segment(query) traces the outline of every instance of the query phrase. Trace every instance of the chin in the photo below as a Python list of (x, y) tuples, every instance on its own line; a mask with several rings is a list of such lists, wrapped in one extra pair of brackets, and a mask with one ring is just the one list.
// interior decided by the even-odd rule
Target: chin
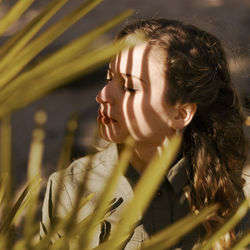
[(127, 135), (120, 135), (117, 133), (108, 133), (108, 132), (105, 128), (101, 128), (100, 131), (100, 135), (104, 140), (118, 144), (124, 143), (124, 142), (127, 137)]

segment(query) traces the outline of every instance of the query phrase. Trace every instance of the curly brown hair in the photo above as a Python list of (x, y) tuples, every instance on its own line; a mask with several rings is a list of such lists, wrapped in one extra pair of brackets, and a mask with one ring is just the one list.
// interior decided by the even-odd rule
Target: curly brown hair
[(209, 218), (204, 224), (208, 233), (210, 228), (216, 226), (238, 206), (242, 199), (242, 190), (244, 182), (241, 176), (246, 158), (246, 139), (243, 131), (244, 117), (238, 96), (232, 83), (224, 50), (219, 40), (214, 36), (192, 25), (186, 25), (179, 21), (162, 19), (148, 19), (135, 22), (127, 26), (118, 34), (117, 39), (120, 39), (127, 35), (141, 30), (146, 33), (148, 44), (153, 47), (160, 48), (165, 56), (166, 79), (169, 86), (165, 99), (171, 104), (182, 103), (197, 103), (197, 111), (192, 121), (184, 131), (183, 140), (183, 155), (191, 167), (188, 173), (190, 181), (187, 189), (191, 210), (199, 210), (212, 203), (220, 203), (221, 205), (215, 216), (220, 219)]

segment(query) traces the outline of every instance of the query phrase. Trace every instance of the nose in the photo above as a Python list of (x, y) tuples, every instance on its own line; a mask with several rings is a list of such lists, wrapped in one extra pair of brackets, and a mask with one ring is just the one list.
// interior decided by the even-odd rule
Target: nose
[(114, 100), (113, 96), (112, 95), (111, 90), (110, 83), (109, 83), (105, 85), (98, 93), (96, 97), (96, 101), (101, 104), (102, 103), (108, 103), (113, 104)]

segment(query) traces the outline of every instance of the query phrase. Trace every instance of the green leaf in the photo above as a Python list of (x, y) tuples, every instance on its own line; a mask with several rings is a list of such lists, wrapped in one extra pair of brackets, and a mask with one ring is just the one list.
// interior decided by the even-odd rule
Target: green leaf
[(8, 214), (10, 207), (11, 209), (12, 195), (12, 181), (13, 175), (12, 177), (11, 154), (12, 149), (11, 142), (12, 138), (11, 117), (12, 116), (8, 115), (4, 117), (3, 117), (1, 121), (0, 127), (1, 131), (0, 146), (1, 152), (0, 156), (1, 160), (1, 179), (5, 181), (5, 187), (2, 187), (2, 192), (4, 192), (3, 197), (3, 213), (4, 215)]
[(1, 59), (0, 64), (0, 73), (7, 64), (12, 62), (12, 61), (22, 50), (27, 44), (47, 22), (67, 1), (68, 0), (54, 0), (37, 16), (30, 22), (20, 31), (15, 35), (8, 40), (0, 49), (0, 55)]
[(15, 244), (13, 249), (16, 250), (27, 250), (25, 243), (25, 241), (22, 237), (22, 239), (16, 242), (16, 244)]
[(29, 184), (26, 187), (20, 195), (18, 199), (12, 209), (7, 213), (8, 215), (6, 219), (1, 226), (0, 229), (1, 234), (3, 234), (10, 229), (12, 224), (13, 224), (22, 212), (27, 205), (33, 192), (36, 192), (39, 186), (40, 182), (41, 181), (34, 181)]
[(70, 117), (70, 118), (67, 124), (67, 127), (66, 132), (64, 138), (63, 146), (62, 146), (60, 154), (59, 159), (57, 166), (57, 170), (59, 170), (63, 169), (69, 165), (71, 160), (71, 153), (75, 137), (75, 133), (78, 125), (78, 115), (74, 114)]
[(25, 95), (23, 95), (23, 89), (16, 88), (18, 89), (8, 96), (3, 90), (1, 95), (0, 93), (0, 99), (5, 96), (8, 97), (5, 101), (0, 107), (0, 118), (6, 114), (24, 106), (39, 98), (53, 89), (72, 79), (82, 75), (88, 71), (92, 70), (106, 62), (112, 58), (116, 54), (127, 46), (126, 42), (118, 42), (114, 44), (110, 44), (103, 48), (97, 49), (81, 56), (73, 61), (70, 61), (48, 72), (35, 81), (37, 83), (33, 84), (35, 79), (31, 79), (27, 82), (26, 80)]
[[(76, 217), (76, 214), (75, 209), (72, 209), (67, 215), (65, 218), (61, 219), (54, 225), (50, 229), (47, 233), (36, 246), (34, 250), (42, 250), (46, 248), (50, 242), (51, 239), (54, 234), (60, 231), (65, 231), (69, 224), (71, 224), (72, 219)], [(66, 234), (61, 236), (51, 247), (51, 250), (56, 249), (54, 250), (60, 249), (67, 244), (70, 239), (77, 234), (79, 235), (82, 229), (86, 228), (86, 226), (89, 221), (93, 216), (93, 212), (85, 218), (79, 223), (75, 224), (71, 229), (71, 230), (66, 231)], [(94, 196), (96, 194), (92, 193), (80, 201), (78, 209), (78, 211), (84, 207)]]
[[(12, 173), (11, 168), (11, 139), (12, 135), (11, 122), (11, 117), (9, 116), (5, 116), (1, 121), (1, 162), (2, 170), (1, 168), (1, 173), (6, 174), (7, 172), (9, 181), (10, 181), (12, 177), (11, 174)], [(10, 188), (11, 185), (7, 187)]]
[[(35, 115), (35, 120), (36, 126), (33, 132), (31, 145), (30, 150), (28, 166), (28, 180), (37, 182), (40, 178), (40, 169), (41, 169), (44, 146), (43, 139), (44, 141), (44, 133), (43, 126), (47, 120), (46, 113), (42, 111), (38, 111)], [(25, 218), (24, 231), (24, 236), (26, 240), (27, 248), (31, 247), (33, 237), (38, 229), (35, 218), (36, 216), (38, 202), (39, 187), (36, 191), (31, 193), (30, 200), (27, 209), (28, 217), (27, 214)]]
[[(122, 21), (129, 16), (132, 12), (132, 10), (127, 10), (121, 14), (96, 28), (93, 30), (77, 39), (58, 51), (51, 55), (51, 56), (44, 60), (34, 69), (30, 73), (24, 74), (29, 76), (32, 74), (33, 78), (38, 78), (42, 76), (49, 71), (51, 71), (51, 68), (56, 68), (57, 66), (61, 66), (70, 61), (70, 62), (81, 55), (83, 55), (84, 50), (88, 44), (89, 44), (99, 37), (99, 36), (107, 31)], [(27, 81), (29, 79), (22, 79), (23, 82)]]
[[(98, 64), (98, 56), (96, 51), (83, 54), (81, 52), (86, 46), (100, 35), (115, 25), (116, 25), (130, 15), (132, 12), (129, 10), (109, 21), (95, 30), (83, 36), (60, 50), (41, 62), (34, 68), (25, 73), (21, 74), (0, 92), (0, 102), (2, 103), (1, 107), (4, 113), (7, 113), (16, 109), (15, 107), (20, 105), (20, 107), (29, 103), (29, 99), (23, 104), (16, 104), (17, 101), (22, 102), (23, 98), (27, 98), (33, 100), (37, 99), (49, 91), (82, 74), (86, 68), (90, 68), (89, 63), (96, 67), (105, 60), (100, 56), (100, 61)], [(28, 89), (37, 89), (38, 95), (34, 96), (31, 92), (31, 96), (23, 95), (23, 88)], [(108, 51), (112, 45), (107, 48), (107, 60), (117, 52), (117, 49), (115, 45), (113, 51)], [(15, 97), (10, 101), (11, 94), (18, 95), (17, 91), (22, 96), (20, 100)], [(90, 57), (95, 56), (95, 60), (90, 62), (88, 57)], [(47, 87), (44, 91), (40, 91), (46, 83)], [(58, 79), (55, 78), (54, 72), (58, 72)], [(6, 105), (2, 104), (5, 99), (8, 103)], [(48, 73), (50, 76), (43, 79)], [(103, 50), (98, 49), (103, 54)], [(118, 45), (121, 49), (123, 46)], [(37, 82), (39, 78), (41, 80)]]
[(8, 173), (2, 173), (1, 178), (0, 193), (0, 205), (3, 199), (4, 195), (4, 194), (8, 185), (7, 182), (8, 184)]
[(170, 226), (153, 236), (142, 245), (141, 250), (156, 250), (154, 249), (161, 250), (168, 249), (178, 242), (183, 236), (194, 228), (199, 224), (206, 219), (206, 217), (214, 212), (219, 207), (216, 205), (203, 209), (199, 214), (192, 214), (183, 218), (172, 225)]
[(24, 0), (19, 0), (7, 13), (0, 21), (0, 35), (2, 35), (10, 26), (12, 24), (25, 12), (25, 10), (29, 8), (30, 6), (34, 1), (35, 0), (30, 0), (22, 1)]
[(82, 4), (69, 14), (43, 33), (37, 38), (35, 39), (16, 56), (16, 58), (1, 72), (0, 85), (1, 86), (5, 85), (17, 75), (24, 67), (26, 65), (40, 52), (59, 36), (64, 32), (72, 25), (85, 15), (91, 10), (98, 4), (103, 0), (88, 0)]
[(23, 207), (27, 207), (26, 210), (25, 218), (24, 223), (23, 235), (27, 249), (28, 249), (32, 246), (34, 236), (38, 233), (39, 227), (39, 225), (35, 219), (36, 214), (37, 210), (37, 206), (38, 204), (37, 199), (40, 189), (40, 184), (41, 178), (37, 177), (33, 179), (33, 182), (37, 184), (33, 186), (35, 187), (34, 188), (30, 194)]
[(87, 226), (87, 229), (83, 232), (79, 238), (79, 247), (83, 246), (87, 249), (89, 244), (96, 229), (96, 227), (100, 221), (104, 218), (107, 211), (114, 192), (119, 179), (121, 175), (125, 172), (132, 154), (133, 144), (134, 146), (134, 141), (130, 138), (128, 138), (125, 143), (125, 146), (120, 156), (119, 162), (118, 162), (117, 166), (115, 166), (112, 172), (112, 173), (108, 179), (97, 203), (95, 212), (91, 218)]
[[(134, 193), (134, 198), (128, 205), (121, 216), (121, 220), (119, 224), (111, 235), (111, 239), (101, 245), (96, 249), (119, 249), (121, 246), (127, 239), (133, 231), (136, 224), (140, 219), (142, 215), (146, 209), (163, 178), (165, 175), (168, 168), (173, 160), (178, 149), (180, 145), (181, 140), (181, 136), (174, 136), (170, 141), (167, 147), (163, 146), (163, 151), (161, 156), (157, 155), (147, 167), (144, 172), (135, 188)], [(147, 187), (147, 189), (144, 188)]]
[(231, 250), (233, 250), (246, 249), (246, 247), (249, 247), (250, 243), (250, 232), (247, 233), (235, 244)]
[(43, 139), (44, 141), (45, 133), (43, 127), (46, 121), (47, 117), (46, 113), (43, 111), (39, 111), (35, 113), (35, 118), (36, 127), (33, 132), (32, 136), (32, 140), (30, 148), (28, 166), (28, 178), (30, 181), (34, 179), (32, 178), (37, 178), (38, 175), (40, 179), (40, 170), (42, 163), (42, 159), (44, 147)]
[(16, 221), (20, 216), (23, 212), (24, 210), (29, 204), (31, 200), (31, 196), (33, 192), (37, 193), (39, 189), (41, 181), (41, 179), (37, 179), (36, 182), (27, 186), (28, 188), (27, 190), (25, 189), (18, 200), (15, 206), (16, 206), (16, 213), (13, 218), (13, 225)]
[(249, 200), (245, 200), (240, 206), (230, 219), (221, 226), (208, 240), (206, 240), (202, 246), (202, 249), (204, 250), (208, 250), (212, 248), (212, 247), (215, 243), (217, 241), (223, 236), (235, 227), (240, 220), (245, 216), (249, 208)]

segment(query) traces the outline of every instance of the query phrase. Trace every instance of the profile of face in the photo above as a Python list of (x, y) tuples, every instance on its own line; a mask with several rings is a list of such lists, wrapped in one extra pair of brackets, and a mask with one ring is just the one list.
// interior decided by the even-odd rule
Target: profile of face
[(107, 83), (97, 95), (96, 100), (100, 105), (97, 119), (100, 125), (100, 132), (102, 137), (109, 141), (122, 144), (129, 134), (137, 142), (148, 143), (152, 145), (160, 145), (165, 138), (169, 138), (173, 135), (180, 124), (178, 124), (178, 118), (180, 115), (179, 109), (172, 105), (168, 104), (166, 97), (166, 93), (168, 86), (165, 71), (164, 64), (162, 63), (163, 57), (157, 49), (149, 47), (147, 43), (136, 45), (134, 48), (122, 51), (109, 65), (107, 77)]

